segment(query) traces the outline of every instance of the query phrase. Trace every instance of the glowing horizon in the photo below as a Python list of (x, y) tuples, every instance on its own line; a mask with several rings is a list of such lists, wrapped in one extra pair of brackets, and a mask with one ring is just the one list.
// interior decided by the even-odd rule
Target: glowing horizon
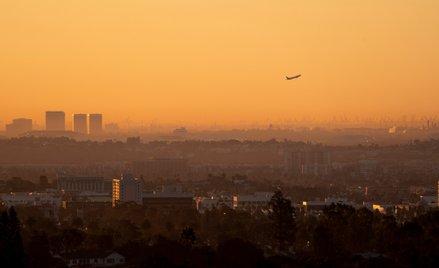
[[(28, 2), (5, 0), (0, 3), (0, 86), (3, 96), (0, 101), (0, 121), (4, 124), (18, 117), (32, 118), (38, 125), (44, 125), (44, 112), (48, 110), (66, 111), (67, 125), (72, 113), (103, 113), (105, 122), (132, 122), (136, 124), (159, 122), (164, 124), (199, 125), (239, 125), (241, 121), (262, 124), (269, 122), (286, 122), (295, 118), (311, 117), (321, 121), (337, 116), (376, 118), (385, 116), (400, 117), (404, 115), (431, 116), (438, 114), (439, 80), (439, 2), (435, 0), (410, 1), (406, 0), (372, 1), (323, 0), (297, 1), (203, 1), (199, 0), (131, 1), (102, 0), (69, 2), (52, 0)], [(303, 74), (298, 80), (286, 81), (285, 76)]]

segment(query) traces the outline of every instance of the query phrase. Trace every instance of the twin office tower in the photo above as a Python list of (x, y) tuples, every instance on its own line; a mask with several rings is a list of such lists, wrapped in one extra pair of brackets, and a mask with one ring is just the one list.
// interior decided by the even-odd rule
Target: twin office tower
[[(73, 114), (72, 131), (80, 133), (93, 135), (102, 133), (103, 127), (103, 118), (102, 114)], [(46, 111), (46, 131), (65, 131), (65, 113), (62, 111)]]

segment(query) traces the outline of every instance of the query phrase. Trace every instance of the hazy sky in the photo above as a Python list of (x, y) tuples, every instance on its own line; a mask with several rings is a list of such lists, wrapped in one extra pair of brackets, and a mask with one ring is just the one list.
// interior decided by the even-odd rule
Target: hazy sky
[[(66, 114), (103, 112), (107, 121), (131, 120), (137, 122), (194, 123), (198, 124), (277, 121), (300, 116), (330, 117), (334, 115), (360, 116), (414, 114), (438, 114), (439, 107), (439, 0), (271, 0), (116, 0), (36, 0), (30, 1), (0, 0), (0, 120), (5, 123), (15, 117), (32, 117), (42, 124), (45, 110), (65, 110)], [(299, 79), (285, 82), (285, 75), (294, 75), (299, 73), (304, 75)]]

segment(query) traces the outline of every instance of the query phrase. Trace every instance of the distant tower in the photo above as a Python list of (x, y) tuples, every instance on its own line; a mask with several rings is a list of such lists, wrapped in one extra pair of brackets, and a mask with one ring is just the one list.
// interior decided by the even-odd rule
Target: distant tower
[(98, 135), (102, 133), (103, 127), (103, 118), (102, 114), (89, 114), (89, 134), (92, 135)]
[(9, 135), (14, 135), (21, 134), (23, 133), (32, 131), (32, 119), (20, 118), (16, 119), (14, 119), (12, 123), (6, 125), (6, 133)]
[(87, 115), (85, 114), (74, 114), (73, 117), (73, 131), (78, 133), (87, 134)]
[(113, 207), (117, 206), (117, 204), (124, 202), (134, 202), (138, 204), (142, 204), (142, 195), (143, 189), (141, 180), (132, 176), (128, 174), (122, 174), (121, 178), (113, 179), (112, 199)]
[(46, 111), (46, 130), (49, 131), (65, 131), (65, 113), (62, 111)]

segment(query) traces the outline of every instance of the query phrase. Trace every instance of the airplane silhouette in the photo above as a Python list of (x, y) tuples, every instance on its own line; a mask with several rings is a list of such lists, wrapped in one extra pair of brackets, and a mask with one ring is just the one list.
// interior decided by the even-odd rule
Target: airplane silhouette
[(286, 76), (286, 80), (291, 80), (296, 79), (302, 76), (301, 75), (301, 74), (298, 75), (290, 77)]

